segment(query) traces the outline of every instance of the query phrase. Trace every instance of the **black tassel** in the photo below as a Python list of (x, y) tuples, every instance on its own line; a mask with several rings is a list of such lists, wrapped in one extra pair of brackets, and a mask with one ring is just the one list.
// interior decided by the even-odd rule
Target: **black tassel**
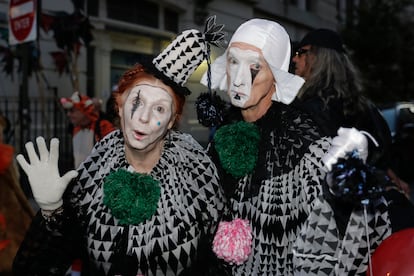
[(223, 114), (226, 103), (215, 93), (211, 94), (208, 92), (199, 95), (195, 103), (197, 112), (197, 115), (199, 123), (206, 127), (215, 127), (220, 125), (223, 121)]
[(332, 166), (332, 170), (328, 174), (326, 180), (331, 194), (337, 199), (355, 206), (360, 206), (377, 198), (385, 191), (385, 187), (388, 181), (388, 179), (385, 174), (378, 170), (374, 167), (364, 164), (363, 160), (359, 158), (357, 151), (353, 151), (344, 158), (339, 158), (337, 163)]

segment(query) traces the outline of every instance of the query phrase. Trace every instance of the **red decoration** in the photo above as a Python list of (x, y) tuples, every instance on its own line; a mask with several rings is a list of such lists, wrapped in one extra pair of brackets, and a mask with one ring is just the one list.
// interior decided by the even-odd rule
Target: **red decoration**
[[(375, 250), (372, 256), (372, 276), (380, 275), (395, 276), (399, 276), (414, 275), (414, 264), (413, 260), (414, 244), (414, 228), (409, 228), (394, 233), (382, 242), (379, 247)], [(368, 267), (367, 276), (371, 276), (370, 272)]]
[[(14, 148), (11, 146), (7, 144), (0, 144), (0, 174), (3, 174), (9, 168), (12, 163), (14, 156)], [(0, 221), (0, 226), (1, 224), (1, 219)]]

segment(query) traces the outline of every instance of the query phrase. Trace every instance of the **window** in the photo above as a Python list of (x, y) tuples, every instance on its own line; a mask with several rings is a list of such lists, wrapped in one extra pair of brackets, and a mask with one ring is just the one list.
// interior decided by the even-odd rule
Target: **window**
[(99, 4), (99, 0), (88, 0), (87, 3), (87, 11), (88, 15), (93, 16), (98, 16)]
[(157, 4), (152, 2), (140, 0), (141, 1), (119, 0), (107, 0), (107, 15), (109, 18), (128, 22), (138, 24), (155, 28), (159, 28), (158, 27), (159, 8)]
[(164, 29), (171, 32), (178, 33), (178, 13), (170, 9), (166, 8), (164, 11), (164, 20), (165, 24)]

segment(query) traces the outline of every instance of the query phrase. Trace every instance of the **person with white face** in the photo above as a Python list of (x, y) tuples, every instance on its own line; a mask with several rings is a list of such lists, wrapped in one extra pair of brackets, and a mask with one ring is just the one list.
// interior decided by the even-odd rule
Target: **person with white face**
[(241, 111), (246, 121), (255, 121), (263, 115), (271, 105), (271, 101), (272, 95), (275, 91), (274, 80), (271, 70), (266, 61), (261, 53), (260, 49), (246, 43), (241, 42), (237, 42), (232, 44), (228, 51), (228, 56), (227, 71), (229, 87), (228, 92), (229, 97), (233, 105), (241, 108)]
[[(119, 128), (97, 143), (91, 153), (76, 171), (71, 171), (61, 177), (57, 171), (57, 141), (52, 139), (49, 153), (44, 138), (37, 138), (38, 157), (31, 142), (27, 144), (28, 162), (21, 154), (17, 159), (29, 177), (34, 196), (41, 210), (21, 246), (15, 260), (15, 271), (17, 275), (47, 275), (64, 274), (70, 261), (81, 256), (85, 274), (90, 275), (203, 275), (210, 271), (208, 260), (212, 254), (210, 244), (223, 208), (223, 201), (215, 165), (202, 147), (191, 135), (180, 132), (176, 127), (182, 114), (185, 98), (190, 92), (184, 85), (192, 73), (206, 56), (206, 35), (196, 30), (186, 30), (150, 63), (137, 64), (123, 74), (113, 94), (119, 119)], [(185, 50), (186, 56), (181, 55), (180, 61), (175, 60), (177, 53)], [(36, 240), (40, 234), (43, 238), (41, 245)]]
[(126, 146), (125, 151), (127, 159), (131, 164), (135, 164), (134, 159), (140, 160), (141, 165), (137, 164), (136, 169), (145, 171), (145, 167), (152, 168), (159, 159), (159, 155), (164, 145), (165, 136), (168, 130), (171, 129), (174, 123), (173, 108), (173, 101), (171, 88), (161, 83), (157, 80), (152, 80), (148, 79), (138, 83), (127, 93), (122, 97), (126, 100), (119, 110), (120, 121), (124, 134), (125, 142)]
[[(313, 202), (322, 192), (321, 184), (326, 173), (320, 160), (330, 145), (329, 140), (320, 137), (316, 125), (307, 115), (289, 105), (294, 99), (304, 80), (288, 72), (290, 57), (290, 39), (284, 28), (275, 22), (263, 19), (251, 19), (242, 24), (234, 33), (224, 54), (216, 59), (211, 65), (211, 87), (226, 91), (232, 106), (225, 111), (223, 124), (219, 126), (209, 147), (212, 156), (220, 172), (220, 179), (228, 201), (227, 209), (228, 219), (232, 222), (243, 220), (250, 226), (247, 237), (251, 236), (251, 252), (239, 250), (235, 256), (244, 256), (235, 258), (228, 265), (231, 275), (293, 275), (292, 248), (298, 232), (305, 221)], [(217, 257), (229, 262), (229, 257), (222, 252), (228, 252), (218, 247), (215, 250)], [(237, 238), (217, 235), (215, 240), (220, 241), (233, 240)], [(237, 244), (249, 244), (250, 240), (241, 239)], [(206, 79), (203, 75), (202, 83), (207, 84)]]
[[(202, 83), (227, 92), (232, 107), (223, 110), (223, 121), (218, 127), (209, 146), (209, 151), (220, 172), (220, 179), (227, 201), (225, 216), (220, 223), (212, 245), (218, 259), (223, 259), (231, 275), (352, 275), (366, 273), (369, 261), (366, 247), (376, 248), (381, 241), (391, 233), (390, 221), (387, 217), (386, 207), (378, 190), (366, 191), (377, 186), (375, 177), (355, 183), (355, 171), (366, 176), (371, 174), (369, 170), (364, 171), (353, 164), (345, 165), (337, 162), (346, 162), (345, 153), (357, 152), (360, 158), (356, 158), (363, 163), (368, 144), (364, 135), (352, 128), (341, 128), (337, 136), (332, 138), (322, 135), (320, 127), (310, 115), (293, 103), (304, 82), (302, 78), (288, 72), (290, 56), (290, 39), (284, 28), (275, 22), (263, 19), (252, 19), (245, 22), (235, 31), (224, 54), (211, 63), (211, 78), (208, 82), (208, 75), (203, 76)], [(364, 218), (362, 202), (367, 199), (372, 204), (376, 204), (377, 209)], [(346, 192), (362, 185), (365, 191)], [(337, 175), (341, 167), (338, 178), (333, 177), (331, 169), (335, 166)], [(366, 228), (371, 233), (367, 243), (364, 235)], [(339, 185), (344, 193), (332, 192), (331, 186), (337, 191)], [(329, 181), (324, 178), (329, 173)], [(347, 232), (340, 232), (344, 227)], [(355, 213), (351, 210), (355, 205)]]

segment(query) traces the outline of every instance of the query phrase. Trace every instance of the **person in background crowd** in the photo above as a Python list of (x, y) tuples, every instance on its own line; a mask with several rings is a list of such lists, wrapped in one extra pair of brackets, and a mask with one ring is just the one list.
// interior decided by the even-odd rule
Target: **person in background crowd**
[(75, 257), (82, 253), (82, 275), (204, 275), (211, 269), (205, 264), (209, 257), (211, 240), (223, 208), (222, 195), (215, 166), (201, 145), (190, 135), (174, 129), (181, 117), (186, 97), (191, 92), (185, 87), (186, 81), (208, 54), (209, 44), (223, 38), (213, 16), (208, 22), (204, 33), (193, 29), (184, 31), (151, 62), (142, 62), (127, 70), (120, 79), (115, 96), (120, 122), (120, 129), (113, 131), (97, 143), (91, 153), (76, 171), (71, 171), (60, 177), (57, 171), (58, 140), (52, 138), (49, 152), (44, 138), (38, 137), (37, 142), (39, 157), (35, 152), (33, 142), (26, 144), (30, 165), (21, 154), (16, 159), (27, 174), (36, 200), (42, 210), (37, 214), (14, 262), (14, 275), (62, 275)]
[(14, 148), (10, 145), (6, 144), (3, 138), (7, 134), (6, 129), (8, 129), (8, 120), (0, 112), (0, 275), (7, 276), (12, 274), (12, 263), (18, 249), (30, 224), (31, 220), (34, 216), (34, 211), (20, 186), (20, 178), (14, 159)]
[(352, 127), (369, 132), (375, 139), (377, 145), (370, 140), (368, 162), (373, 165), (384, 170), (390, 170), (389, 176), (396, 183), (401, 183), (400, 189), (409, 195), (409, 185), (402, 181), (391, 171), (389, 163), (392, 140), (390, 131), (385, 120), (376, 106), (362, 94), (362, 84), (357, 69), (348, 55), (341, 38), (337, 32), (329, 29), (317, 29), (308, 33), (298, 44), (298, 49), (292, 59), (296, 75), (303, 77), (306, 81), (301, 89), (295, 102), (300, 108), (309, 113), (318, 124), (323, 135), (334, 137), (339, 127)]
[(69, 119), (73, 127), (72, 133), (74, 164), (74, 168), (78, 168), (79, 166), (89, 154), (95, 143), (99, 141), (104, 137), (115, 129), (114, 125), (107, 120), (100, 117), (100, 106), (97, 110), (96, 101), (87, 96), (83, 95), (76, 91), (70, 98), (61, 98), (61, 104), (66, 111)]
[[(340, 36), (336, 31), (322, 28), (314, 30), (305, 35), (298, 45), (298, 49), (293, 58), (295, 74), (304, 78), (305, 82), (300, 91), (294, 104), (302, 110), (310, 114), (319, 127), (323, 136), (336, 137), (339, 127), (352, 128), (367, 132), (372, 138), (368, 140), (368, 153), (366, 161), (369, 165), (381, 170), (383, 175), (388, 175), (392, 183), (388, 181), (384, 185), (387, 192), (382, 193), (387, 203), (386, 208), (392, 232), (396, 232), (402, 229), (414, 226), (413, 205), (403, 196), (409, 194), (408, 185), (399, 179), (390, 168), (391, 133), (385, 120), (376, 106), (362, 94), (362, 84), (357, 70), (347, 52)], [(335, 220), (341, 236), (353, 228), (347, 223), (355, 218), (354, 213), (360, 206), (355, 209), (355, 204), (349, 204), (346, 208), (346, 201), (334, 197), (329, 199), (331, 207), (336, 208), (335, 215)], [(364, 270), (357, 266), (353, 267), (346, 268), (353, 273), (366, 274)], [(390, 234), (389, 229), (385, 233)], [(376, 205), (377, 210), (381, 209)]]

